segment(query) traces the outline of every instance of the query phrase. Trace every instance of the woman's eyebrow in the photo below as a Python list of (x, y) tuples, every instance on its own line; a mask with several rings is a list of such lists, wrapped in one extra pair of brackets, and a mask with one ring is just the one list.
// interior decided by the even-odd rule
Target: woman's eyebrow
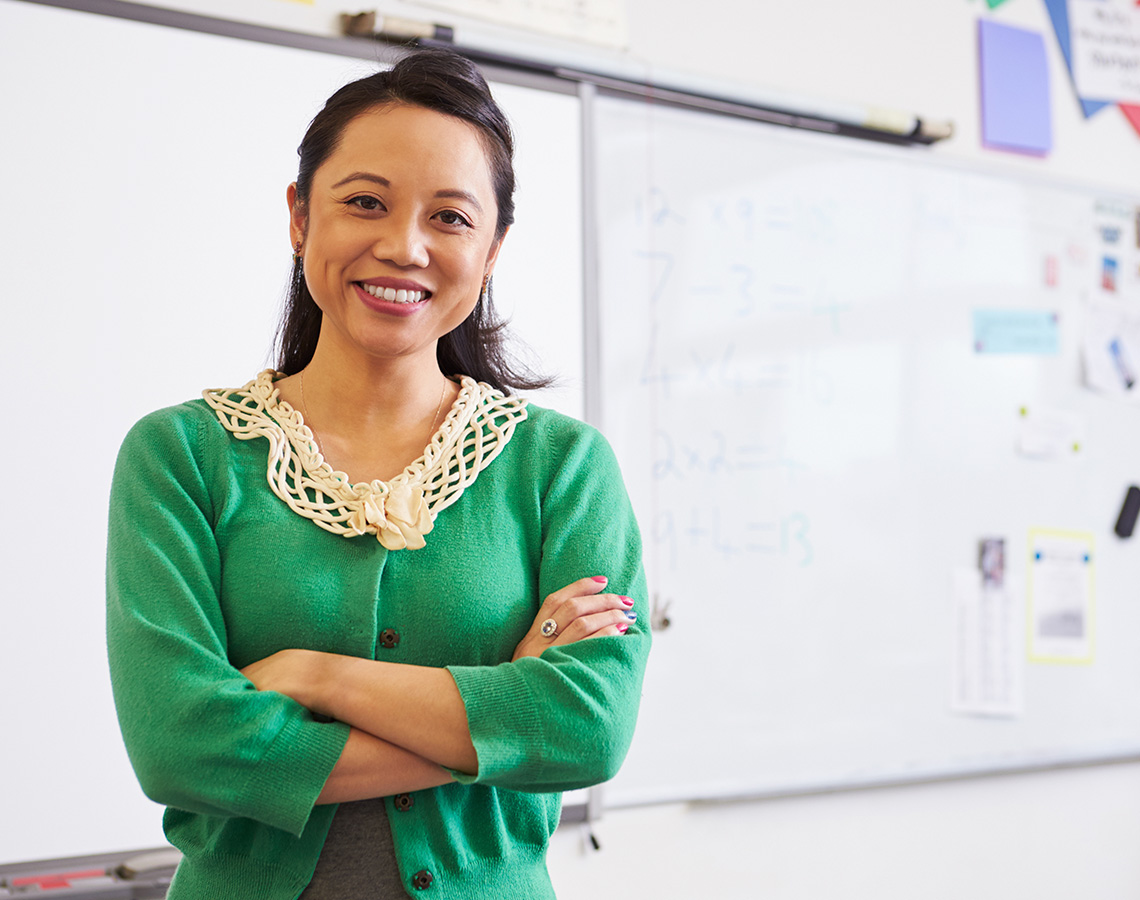
[(389, 180), (378, 175), (366, 172), (355, 172), (333, 185), (334, 189), (354, 181), (358, 181), (362, 180), (378, 184), (384, 187), (391, 187)]
[(460, 199), (468, 202), (475, 207), (477, 211), (482, 215), (483, 209), (481, 205), (473, 194), (469, 192), (457, 189), (444, 189), (436, 192), (434, 197), (444, 199)]

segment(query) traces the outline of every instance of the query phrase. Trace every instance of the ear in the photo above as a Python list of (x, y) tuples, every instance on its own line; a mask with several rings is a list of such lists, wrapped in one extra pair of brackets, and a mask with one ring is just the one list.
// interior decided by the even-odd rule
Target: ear
[(299, 243), (303, 244), (307, 231), (307, 216), (297, 198), (297, 186), (295, 182), (288, 185), (286, 198), (290, 213), (290, 245), (295, 248)]
[(508, 227), (500, 238), (494, 241), (488, 254), (487, 261), (485, 265), (485, 279), (489, 279), (493, 273), (502, 244), (509, 232), (510, 228)]

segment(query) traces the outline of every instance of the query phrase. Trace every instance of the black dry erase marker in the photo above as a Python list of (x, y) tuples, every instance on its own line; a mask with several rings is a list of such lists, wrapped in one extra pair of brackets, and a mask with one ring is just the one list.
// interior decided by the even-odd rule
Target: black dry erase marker
[(1121, 511), (1115, 526), (1115, 532), (1119, 537), (1126, 538), (1132, 535), (1138, 515), (1140, 515), (1140, 487), (1133, 485), (1128, 488)]

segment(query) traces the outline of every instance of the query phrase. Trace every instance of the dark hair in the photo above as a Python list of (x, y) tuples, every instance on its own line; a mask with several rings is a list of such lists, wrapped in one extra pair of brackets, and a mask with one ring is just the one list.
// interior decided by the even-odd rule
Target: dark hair
[[(376, 107), (394, 103), (418, 106), (466, 121), (478, 129), (489, 163), (498, 210), (495, 237), (500, 240), (514, 220), (513, 138), (508, 121), (492, 97), (486, 81), (472, 62), (448, 49), (426, 49), (410, 53), (389, 70), (382, 71), (343, 86), (332, 95), (311, 122), (298, 149), (299, 163), (295, 203), (308, 204), (314, 174), (336, 149), (346, 126), (356, 117)], [(490, 283), (468, 318), (438, 341), (437, 357), (441, 371), (447, 376), (468, 375), (507, 393), (512, 389), (531, 389), (548, 386), (553, 379), (542, 378), (511, 359), (506, 348), (506, 323), (495, 316)], [(313, 357), (323, 317), (306, 284), (301, 263), (295, 259), (276, 342), (277, 369), (290, 375), (304, 368)]]

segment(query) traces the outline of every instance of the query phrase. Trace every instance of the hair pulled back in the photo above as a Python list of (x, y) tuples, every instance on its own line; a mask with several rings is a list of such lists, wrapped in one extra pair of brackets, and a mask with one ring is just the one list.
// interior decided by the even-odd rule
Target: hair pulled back
[[(346, 126), (358, 116), (378, 106), (397, 103), (421, 107), (466, 121), (478, 130), (487, 157), (498, 210), (495, 237), (500, 240), (514, 220), (513, 136), (507, 119), (493, 99), (485, 79), (472, 62), (450, 50), (428, 49), (410, 53), (391, 68), (352, 82), (336, 90), (310, 124), (298, 149), (299, 161), (295, 202), (306, 208), (315, 173), (336, 149)], [(467, 319), (437, 342), (437, 358), (442, 373), (449, 377), (465, 374), (507, 393), (514, 389), (534, 389), (551, 383), (513, 362), (506, 351), (505, 323), (495, 315), (490, 283)], [(306, 284), (301, 262), (295, 259), (276, 341), (276, 368), (289, 375), (304, 369), (314, 354), (323, 317)]]

